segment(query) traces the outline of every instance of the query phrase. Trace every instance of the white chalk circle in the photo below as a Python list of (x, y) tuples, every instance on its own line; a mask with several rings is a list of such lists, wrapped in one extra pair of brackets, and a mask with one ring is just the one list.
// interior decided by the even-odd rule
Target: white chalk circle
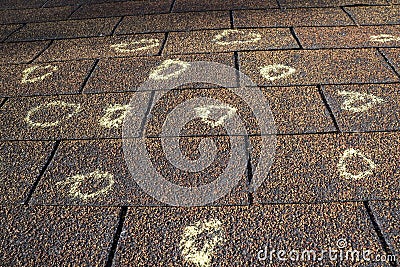
[[(34, 83), (38, 81), (42, 81), (47, 77), (51, 76), (54, 72), (58, 70), (58, 66), (50, 65), (41, 66), (39, 65), (34, 65), (36, 66), (32, 66), (25, 69), (22, 74), (22, 78), (21, 83), (24, 84), (30, 83)], [(48, 72), (42, 75), (35, 77), (29, 78), (29, 76), (32, 76), (34, 72), (40, 71), (42, 70), (47, 70)]]
[(26, 123), (32, 127), (37, 127), (44, 128), (57, 126), (60, 122), (60, 120), (58, 120), (51, 122), (36, 122), (32, 120), (32, 117), (39, 111), (43, 109), (50, 108), (65, 109), (70, 108), (74, 110), (68, 114), (66, 118), (70, 118), (79, 112), (80, 112), (80, 104), (70, 103), (69, 103), (62, 101), (54, 101), (49, 103), (48, 103), (37, 106), (28, 111), (26, 116), (24, 120), (25, 120)]
[(155, 70), (150, 73), (149, 78), (155, 80), (167, 80), (174, 77), (177, 77), (187, 70), (186, 69), (190, 66), (190, 63), (178, 60), (168, 59), (164, 61), (155, 69)]
[[(213, 219), (209, 220), (200, 221), (192, 225), (185, 228), (181, 237), (180, 245), (181, 253), (185, 261), (193, 264), (200, 267), (207, 267), (211, 266), (214, 250), (217, 246), (223, 244), (225, 241), (225, 235), (224, 230), (222, 226), (222, 222), (217, 219)], [(198, 248), (200, 235), (207, 236), (207, 240), (201, 243), (204, 245), (200, 248)]]
[[(111, 173), (105, 172), (98, 170), (95, 171), (84, 175), (79, 174), (71, 177), (65, 180), (56, 183), (57, 186), (63, 186), (70, 185), (69, 195), (74, 198), (78, 198), (82, 200), (87, 200), (98, 196), (107, 193), (113, 186), (115, 182), (114, 177)], [(106, 182), (107, 184), (104, 188), (98, 189), (92, 193), (81, 193), (81, 186), (89, 180), (94, 180), (100, 182)]]
[[(109, 129), (114, 128), (120, 128), (122, 124), (127, 112), (129, 109), (129, 105), (113, 104), (115, 105), (111, 105), (105, 110), (105, 114), (100, 118), (99, 123), (102, 126)], [(119, 113), (121, 114), (117, 117), (114, 116), (117, 114)]]
[(142, 40), (134, 41), (130, 41), (124, 42), (117, 44), (113, 44), (109, 46), (117, 52), (126, 53), (147, 50), (160, 45), (160, 41), (157, 39), (140, 39)]
[[(337, 165), (340, 175), (346, 179), (353, 180), (358, 180), (363, 179), (371, 175), (373, 175), (373, 171), (376, 167), (375, 163), (370, 159), (362, 153), (355, 149), (352, 148), (345, 150), (342, 156), (341, 156)], [(367, 163), (368, 167), (368, 169), (362, 172), (355, 174), (348, 172), (347, 168), (347, 164), (346, 161), (353, 157), (358, 157), (360, 158)]]
[[(260, 33), (252, 31), (241, 30), (233, 29), (227, 29), (229, 30), (224, 30), (222, 33), (215, 35), (211, 42), (213, 42), (219, 45), (235, 45), (240, 44), (255, 43), (261, 40), (262, 37)], [(230, 38), (234, 38), (234, 40), (226, 40)]]
[(341, 104), (341, 109), (349, 111), (355, 113), (363, 112), (367, 111), (375, 106), (375, 105), (383, 103), (384, 101), (383, 99), (376, 96), (372, 94), (363, 93), (348, 91), (338, 91), (338, 95), (345, 97), (345, 101)]
[(295, 73), (296, 69), (289, 66), (284, 65), (280, 64), (276, 64), (274, 65), (270, 65), (264, 66), (260, 68), (260, 74), (266, 79), (270, 81), (273, 81), (281, 79), (289, 76)]
[(382, 43), (394, 41), (400, 41), (400, 36), (396, 36), (389, 34), (379, 34), (381, 35), (376, 35), (370, 36), (370, 39), (368, 39), (372, 42), (380, 42)]
[[(215, 105), (205, 105), (207, 106), (196, 107), (195, 110), (197, 116), (201, 118), (203, 122), (207, 123), (213, 127), (215, 127), (223, 125), (225, 121), (231, 118), (236, 113), (237, 109), (228, 105), (219, 105), (221, 106)], [(211, 114), (213, 110), (221, 110), (225, 111), (225, 115), (218, 117), (220, 118), (216, 121), (210, 119), (210, 114)]]

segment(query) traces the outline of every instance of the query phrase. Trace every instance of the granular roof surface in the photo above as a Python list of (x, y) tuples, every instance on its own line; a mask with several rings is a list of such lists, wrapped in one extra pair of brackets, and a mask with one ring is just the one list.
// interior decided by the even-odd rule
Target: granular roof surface
[(200, 267), (223, 266), (399, 266), (400, 257), (400, 0), (87, 0), (2, 0), (0, 6), (0, 266), (189, 266)]

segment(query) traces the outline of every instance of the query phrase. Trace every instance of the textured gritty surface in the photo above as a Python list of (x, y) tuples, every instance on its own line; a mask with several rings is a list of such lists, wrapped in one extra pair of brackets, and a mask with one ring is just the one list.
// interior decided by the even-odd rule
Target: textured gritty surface
[[(263, 185), (257, 189), (254, 200), (258, 203), (278, 203), (333, 201), (387, 199), (396, 198), (400, 191), (399, 178), (397, 163), (400, 157), (399, 150), (399, 133), (359, 133), (355, 134), (314, 135), (294, 136), (278, 136), (276, 153), (273, 165), (267, 175), (262, 165), (258, 166), (253, 176), (260, 179), (265, 178)], [(344, 172), (340, 171), (338, 165), (341, 158), (345, 164), (345, 171), (354, 176), (346, 176)], [(359, 152), (342, 158), (349, 149), (353, 149)], [(253, 146), (255, 155), (261, 150)], [(373, 168), (368, 161), (372, 161)]]
[(386, 85), (365, 85), (327, 86), (323, 89), (328, 104), (331, 108), (341, 131), (352, 132), (377, 131), (392, 131), (400, 129), (398, 114), (400, 113), (398, 104), (400, 101), (400, 84), (388, 84)]
[(230, 26), (229, 12), (225, 11), (219, 11), (215, 12), (203, 12), (181, 13), (175, 13), (151, 15), (131, 16), (125, 17), (114, 33), (118, 34), (144, 33), (153, 32), (182, 31), (205, 29), (210, 29), (229, 28)]
[(79, 5), (85, 4), (83, 3), (86, 1), (82, 0), (50, 0), (45, 3), (44, 7), (53, 7), (68, 6), (72, 6), (76, 8), (79, 8)]
[(90, 1), (84, 0), (48, 0), (50, 1), (46, 2), (45, 7), (59, 6), (70, 5), (75, 6), (87, 4), (109, 3), (118, 2), (125, 2), (122, 0), (88, 0)]
[(360, 4), (369, 5), (387, 5), (387, 2), (384, 0), (340, 0), (336, 1), (324, 0), (305, 0), (307, 1), (299, 0), (279, 0), (281, 7), (286, 8), (290, 8), (311, 7), (335, 7), (349, 5), (356, 5)]
[(6, 38), (13, 32), (22, 26), (17, 24), (15, 25), (0, 25), (0, 41), (2, 41)]
[(252, 1), (240, 0), (227, 1), (221, 0), (210, 1), (194, 0), (176, 0), (174, 5), (173, 12), (184, 12), (195, 11), (218, 10), (225, 10), (246, 9), (250, 9), (255, 8), (259, 9), (266, 8), (278, 8), (277, 2), (273, 0), (256, 0)]
[(17, 63), (26, 63), (33, 59), (43, 50), (49, 45), (49, 41), (37, 41), (39, 42), (19, 43), (4, 43), (0, 44), (0, 64)]
[(261, 10), (242, 10), (234, 11), (234, 27), (283, 27), (298, 26), (329, 26), (352, 25), (354, 24), (348, 16), (339, 8), (328, 8), (324, 9), (316, 8), (305, 8), (301, 9), (287, 9), (273, 10), (269, 9)]
[(379, 50), (382, 51), (384, 55), (388, 58), (389, 62), (393, 65), (396, 70), (397, 73), (400, 77), (400, 49), (395, 49), (395, 48), (393, 49), (383, 49)]
[(99, 19), (79, 20), (74, 20), (54, 22), (48, 22), (32, 23), (28, 24), (23, 28), (9, 37), (7, 41), (20, 41), (41, 40), (52, 39), (73, 38), (82, 37), (99, 36), (110, 35), (114, 27), (120, 19), (118, 18), (97, 18)]
[(279, 134), (309, 133), (328, 132), (335, 131), (335, 128), (328, 112), (316, 87), (270, 87), (261, 89), (269, 104), (272, 111), (277, 132)]
[[(363, 83), (378, 83), (399, 81), (398, 77), (379, 54), (375, 50), (369, 49), (358, 49), (346, 50), (322, 50), (314, 51), (310, 50), (300, 51), (281, 51), (249, 52), (239, 53), (240, 69), (243, 73), (250, 76), (254, 81), (260, 85), (293, 85), (324, 84)], [(281, 72), (274, 71), (269, 72), (267, 77), (278, 77), (273, 80), (264, 78), (260, 72), (260, 68), (271, 65), (284, 65), (295, 69), (295, 72), (290, 75), (281, 77)], [(288, 73), (285, 68), (283, 73)]]
[[(47, 204), (56, 205), (80, 205), (84, 206), (91, 205), (131, 205), (148, 204), (152, 202), (159, 203), (148, 196), (137, 186), (128, 170), (124, 159), (121, 140), (91, 140), (87, 141), (62, 141), (56, 153), (54, 159), (48, 168), (48, 170), (40, 182), (32, 198), (31, 202), (37, 205)], [(72, 179), (77, 175), (86, 175), (96, 171), (111, 175), (86, 178), (82, 181)], [(68, 180), (72, 181), (69, 183), (61, 183)], [(76, 196), (77, 192), (81, 194)], [(87, 194), (87, 197), (81, 197)]]
[(38, 22), (58, 20), (63, 20), (67, 19), (74, 9), (74, 7), (68, 6), (63, 7), (50, 8), (30, 9), (24, 9), (20, 10), (16, 9), (8, 10), (0, 10), (0, 23), (21, 23)]
[[(400, 25), (393, 26), (354, 26), (340, 27), (296, 28), (295, 31), (303, 47), (306, 49), (335, 48), (351, 48), (374, 47), (400, 47)], [(391, 35), (391, 38), (386, 37), (378, 38), (383, 35)]]
[[(231, 179), (235, 179), (231, 189), (219, 199), (209, 204), (212, 205), (244, 205), (248, 204), (248, 193), (245, 162), (240, 162), (241, 158), (247, 159), (244, 137), (210, 136), (212, 137), (171, 137), (179, 143), (179, 151), (177, 147), (173, 152), (169, 152), (169, 157), (173, 156), (176, 161), (178, 157), (178, 152), (185, 160), (198, 161), (207, 163), (198, 163), (202, 167), (196, 172), (178, 168), (177, 165), (167, 158), (166, 152), (162, 146), (163, 138), (148, 138), (145, 140), (149, 158), (152, 163), (152, 167), (134, 162), (128, 160), (127, 163), (139, 165), (143, 173), (149, 173), (153, 169), (163, 176), (167, 180), (179, 186), (192, 187), (201, 187), (224, 177)], [(215, 145), (215, 158), (209, 150), (202, 151), (203, 141), (213, 142)], [(234, 150), (234, 144), (242, 145), (241, 149)], [(213, 193), (218, 194), (219, 187)], [(168, 187), (162, 191), (170, 191)], [(230, 170), (228, 164), (232, 164)], [(155, 186), (150, 182), (150, 186)], [(182, 196), (182, 199), (188, 199)], [(164, 139), (172, 139), (167, 137)], [(176, 197), (180, 193), (176, 193)]]
[(22, 204), (26, 199), (32, 186), (46, 162), (52, 150), (53, 146), (52, 142), (0, 142), (0, 151), (1, 155), (0, 160), (0, 178), (1, 182), (0, 187), (0, 205), (13, 205)]
[(400, 6), (393, 5), (391, 6), (369, 6), (347, 7), (345, 8), (355, 19), (359, 24), (364, 25), (371, 25), (394, 24), (400, 24)]
[[(191, 173), (180, 170), (167, 161), (161, 147), (161, 140), (152, 138), (144, 139), (134, 139), (134, 142), (142, 142), (147, 148), (150, 166), (144, 165), (140, 158), (136, 160), (141, 164), (130, 161), (127, 157), (129, 150), (122, 149), (122, 140), (72, 141), (62, 142), (47, 172), (40, 182), (31, 201), (36, 204), (46, 204), (101, 205), (160, 205), (161, 203), (149, 196), (140, 189), (129, 172), (127, 162), (142, 169), (139, 175), (143, 175), (154, 169), (169, 181), (182, 186), (199, 186), (210, 182), (218, 178), (221, 173), (225, 171), (225, 167), (229, 158), (229, 137), (212, 137), (219, 151), (215, 159), (207, 158), (212, 162), (210, 166), (197, 173)], [(244, 175), (245, 166), (238, 185), (230, 193), (214, 204), (247, 204), (247, 192), (246, 179)], [(202, 138), (180, 138), (180, 143), (183, 155), (194, 161), (199, 155), (197, 148)], [(95, 171), (112, 175), (113, 183), (107, 176), (91, 180), (87, 178), (80, 183), (70, 178), (79, 175), (85, 175)], [(238, 141), (243, 142), (243, 137), (237, 137)], [(70, 179), (70, 183), (61, 183)], [(105, 188), (110, 190), (101, 191)], [(76, 191), (81, 193), (76, 195)], [(85, 194), (90, 196), (85, 198)]]
[[(243, 130), (232, 127), (236, 130), (232, 134), (241, 135), (246, 133), (251, 134), (261, 134), (260, 128), (257, 124), (257, 120), (251, 109), (251, 103), (249, 103), (236, 94), (235, 88), (232, 90), (224, 88), (215, 88), (217, 89), (179, 90), (174, 90), (167, 92), (156, 92), (145, 128), (145, 132), (146, 136), (155, 136), (166, 135), (163, 131), (163, 127), (168, 120), (171, 125), (181, 125), (183, 126), (178, 135), (186, 136), (209, 135), (213, 136), (218, 135), (228, 135), (227, 127), (232, 124), (236, 125), (235, 116), (244, 126)], [(208, 108), (210, 113), (207, 118), (202, 118), (198, 117), (198, 108)], [(174, 109), (178, 108), (182, 105), (186, 105), (183, 107), (183, 111), (187, 116), (175, 116), (171, 115)], [(202, 98), (213, 99), (199, 103), (184, 104), (186, 101), (193, 100), (197, 98)], [(188, 117), (192, 113), (197, 117), (193, 120), (188, 122)], [(214, 105), (214, 109), (209, 107)], [(233, 114), (229, 114), (233, 109)]]
[(158, 54), (164, 39), (165, 35), (161, 33), (157, 34), (131, 35), (102, 37), (86, 38), (66, 40), (56, 40), (36, 61), (68, 60), (87, 58), (102, 58), (115, 57), (138, 56), (146, 56)]
[(148, 0), (146, 1), (141, 0), (137, 1), (124, 1), (112, 3), (108, 3), (92, 4), (84, 5), (76, 12), (72, 16), (72, 18), (95, 18), (99, 17), (122, 16), (127, 15), (148, 14), (165, 13), (169, 11), (171, 3), (171, 0)]
[(112, 242), (114, 232), (118, 222), (118, 208), (78, 207), (37, 207), (18, 206), (14, 207), (2, 207), (0, 211), (2, 219), (0, 223), (2, 230), (0, 234), (2, 242), (0, 246), (0, 252), (4, 266), (31, 266), (35, 265), (48, 266), (73, 265), (96, 265), (100, 264), (105, 265)]
[[(207, 31), (179, 32), (170, 33), (165, 49), (163, 53), (168, 54), (177, 54), (200, 53), (248, 50), (288, 49), (299, 47), (288, 29), (276, 29), (260, 28), (258, 29), (223, 30)], [(220, 34), (222, 38), (217, 38)]]
[[(85, 93), (92, 92), (114, 92), (135, 91), (144, 82), (148, 79), (150, 74), (156, 70), (158, 66), (168, 59), (187, 62), (202, 61), (214, 62), (234, 67), (234, 59), (232, 54), (226, 53), (222, 53), (220, 54), (203, 54), (163, 57), (130, 58), (119, 58), (103, 60), (100, 60), (87, 83), (84, 90)], [(187, 87), (208, 87), (207, 85), (197, 84), (188, 84)], [(157, 88), (147, 88), (152, 90)]]
[(123, 0), (88, 0), (90, 1), (84, 0), (50, 0), (46, 2), (45, 7), (53, 7), (69, 5), (73, 6), (77, 6), (91, 3), (92, 4), (114, 2), (123, 2)]
[[(139, 0), (129, 1), (107, 0), (6, 0), (0, 2), (0, 204), (0, 266), (11, 266), (281, 266), (313, 266), (314, 262), (277, 261), (276, 249), (336, 249), (339, 238), (345, 239), (347, 249), (369, 249), (381, 256), (398, 252), (399, 144), (399, 110), (400, 60), (399, 55), (400, 19), (400, 0), (211, 0)], [(174, 200), (182, 200), (183, 195), (155, 182), (160, 173), (167, 181), (180, 186), (206, 186), (224, 176), (234, 183), (231, 192), (204, 207), (177, 208), (161, 202), (167, 193)], [(211, 251), (209, 264), (190, 263), (181, 248), (183, 233), (205, 223), (222, 225), (216, 232), (206, 231), (195, 237), (192, 252), (206, 251), (213, 239), (223, 241)], [(195, 61), (218, 62), (241, 70), (255, 82), (251, 87), (235, 88), (240, 77), (224, 74), (224, 68), (201, 69)], [(323, 266), (394, 266), (387, 263), (322, 261)], [(275, 251), (274, 262), (258, 260), (256, 255), (264, 248)], [(242, 118), (246, 127), (238, 129), (233, 137), (227, 134)], [(267, 100), (276, 126), (268, 125)], [(223, 187), (202, 194), (204, 198), (224, 191)], [(185, 81), (186, 73), (208, 80)], [(145, 80), (151, 81), (144, 92), (135, 92)], [(189, 102), (200, 96), (211, 97), (214, 101), (203, 99), (196, 103)], [(135, 182), (140, 180), (153, 188), (142, 189)], [(154, 188), (161, 190), (162, 196), (153, 199)], [(169, 91), (174, 82), (187, 82)], [(184, 201), (196, 200), (191, 193)], [(241, 91), (240, 97), (230, 94)], [(226, 82), (229, 90), (221, 87)]]
[(397, 258), (397, 264), (399, 261), (398, 256), (399, 258), (400, 241), (398, 237), (399, 235), (399, 221), (400, 217), (399, 208), (399, 201), (374, 201), (370, 203), (371, 209), (376, 219), (378, 224), (383, 231), (383, 235), (389, 246), (394, 253)]
[(83, 81), (88, 74), (94, 62), (91, 60), (84, 60), (82, 61), (58, 62), (35, 64), (13, 65), (4, 65), (0, 66), (0, 76), (2, 81), (0, 84), (0, 95), (3, 96), (41, 95), (50, 95), (68, 93), (79, 93)]
[[(256, 260), (258, 252), (268, 246), (270, 250), (283, 250), (297, 249), (301, 251), (314, 248), (319, 258), (323, 249), (337, 248), (337, 240), (341, 238), (346, 239), (348, 248), (356, 250), (370, 249), (372, 253), (384, 254), (379, 244), (378, 239), (362, 203), (348, 203), (342, 204), (332, 203), (319, 205), (281, 205), (265, 206), (209, 208), (141, 208), (129, 209), (118, 249), (116, 253), (115, 266), (124, 266), (132, 264), (138, 266), (150, 265), (155, 266), (177, 265), (182, 266), (189, 266), (194, 264), (185, 259), (180, 246), (183, 234), (189, 226), (200, 228), (202, 223), (209, 222), (219, 222), (219, 226), (211, 230), (206, 230), (194, 238), (192, 247), (194, 252), (206, 251), (205, 248), (212, 238), (220, 240), (214, 248), (209, 251), (210, 266), (232, 266), (232, 262), (241, 266), (264, 266), (270, 264), (269, 259), (265, 261)], [(293, 266), (294, 262), (289, 261), (283, 262), (278, 260), (275, 253), (272, 264), (276, 266)], [(326, 254), (322, 263), (329, 266), (335, 263), (329, 260)], [(310, 261), (300, 261), (298, 266), (309, 266)], [(349, 260), (346, 264), (356, 264)]]
[(0, 4), (0, 9), (13, 9), (17, 8), (21, 9), (26, 8), (40, 8), (44, 3), (45, 5), (46, 0), (34, 0), (30, 1), (20, 0), (8, 0), (6, 1), (2, 1)]
[[(139, 126), (144, 117), (144, 113), (149, 102), (150, 96), (149, 92), (142, 93), (112, 94), (75, 95), (13, 98), (9, 99), (0, 111), (0, 140), (53, 140), (61, 138), (69, 139), (112, 138), (121, 138), (122, 132), (122, 122), (125, 115), (124, 109), (114, 108), (128, 105), (132, 96), (138, 101), (134, 109), (132, 109), (133, 118)], [(134, 136), (138, 135), (139, 129), (136, 129)]]
[[(272, 117), (278, 134), (309, 133), (334, 131), (335, 129), (328, 112), (324, 106), (316, 87), (288, 87), (284, 88), (261, 88), (262, 92), (272, 112)], [(256, 88), (246, 89), (247, 94), (253, 102), (246, 101), (236, 94), (236, 89), (231, 90), (223, 88), (215, 88), (217, 89), (185, 90), (173, 90), (164, 95), (164, 92), (157, 92), (153, 101), (151, 110), (145, 128), (147, 136), (158, 136), (161, 134), (165, 134), (162, 129), (168, 114), (188, 100), (201, 97), (213, 99), (235, 109), (234, 116), (238, 116), (245, 126), (244, 131), (235, 132), (235, 134), (240, 134), (261, 135), (261, 130), (258, 125), (258, 121), (252, 110), (260, 100), (257, 96), (250, 91), (260, 90)], [(228, 133), (224, 127), (234, 123), (234, 118), (229, 116), (228, 109), (214, 110), (210, 109), (210, 111), (215, 113), (215, 119), (203, 119), (199, 118), (184, 124), (190, 111), (200, 107), (208, 107), (200, 104), (193, 104), (185, 106), (187, 116), (172, 118), (170, 122), (174, 125), (184, 125), (179, 134), (184, 136), (213, 135), (227, 135)], [(228, 116), (221, 125), (215, 125), (223, 116)], [(263, 135), (267, 129), (263, 129)]]

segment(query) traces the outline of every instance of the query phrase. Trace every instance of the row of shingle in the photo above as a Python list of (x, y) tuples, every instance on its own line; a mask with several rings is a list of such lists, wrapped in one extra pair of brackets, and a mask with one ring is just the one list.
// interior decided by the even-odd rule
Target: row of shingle
[[(178, 0), (173, 2), (172, 0), (154, 1), (155, 0), (133, 1), (105, 0), (37, 0), (28, 2), (19, 0), (9, 0), (4, 2), (0, 5), (0, 9), (12, 9), (35, 8), (46, 7), (71, 6), (79, 6), (83, 5), (80, 12), (82, 16), (90, 14), (97, 17), (105, 13), (119, 13), (123, 12), (123, 7), (127, 10), (133, 10), (142, 13), (158, 13), (171, 10), (174, 12), (198, 11), (248, 9), (261, 8), (276, 8), (321, 7), (326, 7), (352, 5), (378, 5), (399, 4), (398, 0), (343, 0), (334, 2), (327, 0), (320, 1), (316, 0), (305, 1), (281, 0), (272, 0), (264, 1), (258, 0), (249, 2), (249, 1), (238, 0), (232, 1), (228, 3), (222, 0), (207, 2), (196, 0)], [(91, 10), (93, 12), (87, 12)], [(105, 10), (102, 12), (99, 10)]]
[[(123, 227), (113, 261), (113, 266), (156, 266), (193, 264), (204, 258), (212, 265), (231, 266), (233, 261), (242, 266), (262, 266), (266, 263), (281, 263), (277, 256), (278, 250), (285, 250), (286, 255), (278, 254), (293, 264), (301, 260), (309, 265), (317, 261), (313, 257), (312, 250), (317, 256), (324, 265), (345, 264), (368, 264), (377, 259), (379, 266), (390, 266), (390, 263), (370, 220), (368, 210), (360, 203), (331, 203), (316, 205), (272, 205), (247, 207), (199, 208), (130, 208), (121, 212), (121, 208), (87, 207), (24, 207), (2, 208), (0, 212), (2, 217), (1, 224), (4, 236), (0, 251), (3, 255), (2, 263), (8, 266), (23, 265), (43, 265), (52, 266), (56, 261), (58, 265), (106, 265), (118, 225)], [(399, 246), (397, 235), (398, 223), (398, 202), (370, 202), (372, 211), (383, 231), (384, 236), (397, 257)], [(201, 259), (195, 257), (203, 247)], [(330, 247), (332, 254), (323, 254), (322, 250), (328, 251)], [(364, 254), (364, 260), (356, 262), (358, 255), (361, 260)], [(196, 236), (199, 232), (207, 237)], [(120, 217), (125, 219), (122, 226)], [(381, 263), (379, 256), (385, 257)], [(341, 247), (343, 255), (338, 254)], [(296, 262), (296, 254), (300, 258)], [(339, 238), (343, 240), (338, 245)], [(345, 254), (349, 252), (360, 254)], [(191, 240), (195, 246), (191, 247)]]
[[(45, 14), (46, 9), (19, 14), (15, 14), (9, 11), (10, 14), (3, 14), (1, 23), (15, 23), (38, 22), (25, 25), (4, 25), (0, 26), (0, 40), (8, 36), (11, 32), (17, 31), (6, 40), (15, 41), (86, 37), (107, 35), (111, 34), (118, 22), (118, 26), (115, 30), (115, 34), (124, 34), (156, 32), (183, 31), (201, 29), (214, 29), (229, 28), (230, 20), (228, 11), (184, 13), (176, 13), (140, 16), (126, 16), (119, 24), (119, 18), (102, 18), (75, 20), (65, 20), (72, 11), (64, 7), (62, 9), (50, 10)], [(263, 27), (316, 26), (341, 26), (354, 25), (354, 23), (346, 13), (341, 8), (309, 8), (311, 9), (263, 10), (252, 10), (234, 11), (233, 16), (233, 27)], [(370, 6), (368, 7), (350, 7), (346, 10), (351, 13), (357, 24), (366, 25), (399, 24), (400, 6)], [(56, 18), (65, 21), (50, 22)]]
[(32, 8), (49, 7), (72, 6), (82, 6), (78, 11), (77, 17), (95, 17), (115, 15), (125, 15), (128, 9), (132, 12), (141, 14), (145, 13), (161, 13), (170, 11), (177, 12), (200, 11), (225, 10), (250, 9), (280, 8), (321, 7), (353, 6), (354, 5), (380, 5), (399, 4), (398, 0), (343, 0), (339, 1), (319, 0), (300, 1), (286, 0), (273, 0), (263, 1), (259, 0), (248, 2), (250, 1), (237, 0), (228, 2), (220, 0), (216, 1), (208, 2), (197, 0), (180, 0), (174, 1), (170, 0), (156, 1), (152, 0), (134, 1), (104, 0), (92, 0), (88, 1), (76, 0), (37, 0), (28, 2), (19, 0), (9, 0), (4, 2), (0, 5), (0, 9), (17, 9)]
[[(249, 205), (248, 192), (253, 191), (255, 203), (301, 203), (372, 200), (389, 200), (398, 199), (399, 192), (397, 163), (400, 157), (399, 151), (399, 133), (390, 133), (327, 134), (321, 135), (289, 135), (277, 137), (276, 151), (273, 163), (265, 161), (270, 156), (266, 154), (265, 141), (271, 141), (272, 137), (250, 137), (254, 184), (258, 183), (260, 188), (249, 187), (245, 171), (245, 166), (241, 166), (239, 157), (231, 158), (236, 167), (237, 182), (233, 186), (232, 191), (213, 204), (216, 205)], [(160, 201), (149, 196), (147, 187), (146, 194), (134, 180), (152, 175), (157, 171), (172, 183), (183, 186), (196, 186), (207, 184), (227, 171), (224, 167), (228, 158), (223, 153), (231, 153), (232, 148), (225, 147), (224, 142), (244, 142), (243, 137), (213, 136), (219, 157), (212, 159), (212, 163), (208, 168), (198, 172), (188, 174), (168, 163), (167, 156), (161, 147), (161, 143), (173, 139), (169, 137), (124, 140), (124, 146), (134, 145), (139, 147), (144, 143), (147, 147), (147, 153), (134, 158), (140, 165), (140, 169), (128, 165), (130, 154), (139, 152), (123, 148), (123, 140), (84, 140), (62, 141), (35, 190), (29, 202), (38, 205), (146, 205), (163, 205)], [(53, 146), (51, 142), (39, 141), (9, 141), (1, 142), (2, 162), (1, 204), (8, 205), (22, 203), (26, 200), (32, 186), (48, 158)], [(182, 153), (194, 154), (199, 143), (204, 137), (179, 137)], [(171, 188), (165, 188), (165, 195), (172, 194)]]
[[(198, 54), (192, 55), (178, 55), (135, 58), (130, 57), (101, 59), (91, 73), (94, 60), (84, 60), (80, 58), (98, 58), (104, 50), (110, 56), (127, 54), (108, 50), (106, 45), (98, 46), (83, 46), (74, 51), (70, 46), (71, 54), (65, 54), (60, 51), (68, 51), (67, 47), (50, 48), (33, 64), (0, 65), (2, 81), (0, 88), (0, 96), (37, 95), (51, 95), (63, 93), (76, 93), (82, 91), (88, 93), (134, 91), (158, 68), (166, 74), (174, 66), (179, 66), (182, 62), (205, 61), (221, 63), (230, 66), (234, 65), (233, 53)], [(284, 86), (303, 85), (369, 83), (388, 83), (399, 82), (400, 63), (399, 48), (371, 49), (357, 49), (266, 51), (238, 52), (240, 70), (251, 78), (256, 84), (263, 86)], [(71, 61), (53, 62), (40, 62), (40, 58), (56, 57), (58, 56)], [(157, 67), (167, 60), (173, 65)], [(34, 55), (27, 54), (22, 60), (26, 61)], [(36, 51), (43, 49), (41, 45), (37, 47)], [(200, 87), (190, 84), (185, 87)], [(80, 60), (73, 60), (76, 56)], [(86, 85), (82, 88), (84, 80)], [(86, 81), (90, 72), (90, 78)], [(28, 49), (23, 51), (29, 53)], [(21, 44), (20, 49), (25, 45)], [(60, 53), (55, 53), (59, 49)], [(2, 58), (6, 60), (11, 58)]]
[[(362, 25), (375, 24), (399, 24), (398, 17), (399, 7), (395, 5), (391, 6), (360, 6), (340, 8), (307, 8), (285, 9), (240, 10), (233, 11), (234, 27), (265, 27), (300, 26), (314, 26), (347, 25), (352, 23), (345, 11), (349, 12), (356, 21), (358, 23)], [(143, 14), (143, 12), (136, 14), (130, 10), (131, 13), (121, 14), (116, 17), (127, 16), (123, 24), (134, 26), (134, 30), (138, 32), (149, 31), (156, 31), (150, 26), (164, 26), (161, 30), (165, 31), (170, 30), (185, 30), (198, 27), (205, 27), (210, 23), (214, 23), (218, 25), (218, 19), (225, 18), (229, 21), (228, 11), (187, 12), (181, 13)], [(4, 10), (0, 11), (0, 24), (33, 23), (67, 20), (75, 9), (69, 5), (64, 7), (14, 10)], [(131, 25), (136, 21), (141, 22), (135, 25)], [(182, 25), (184, 20), (188, 25)], [(164, 29), (169, 26), (171, 29)], [(168, 25), (165, 21), (169, 21)]]
[[(326, 133), (336, 131), (335, 122), (342, 132), (396, 131), (400, 129), (398, 118), (399, 108), (399, 84), (374, 84), (335, 86), (324, 86), (322, 91), (310, 86), (265, 88), (260, 89), (270, 106), (275, 122), (277, 134)], [(67, 139), (120, 138), (122, 134), (122, 120), (131, 99), (140, 99), (140, 104), (134, 109), (136, 122), (139, 126), (145, 118), (145, 111), (150, 103), (151, 92), (137, 92), (135, 93), (112, 93), (104, 94), (27, 97), (9, 98), (0, 109), (0, 118), (1, 140), (46, 140)], [(163, 125), (163, 117), (166, 111), (171, 111), (181, 103), (178, 99), (190, 99), (198, 97), (210, 97), (227, 103), (237, 109), (237, 114), (249, 125), (248, 134), (259, 135), (263, 133), (258, 129), (249, 127), (254, 123), (252, 114), (243, 104), (241, 99), (234, 95), (235, 90), (221, 89), (176, 90), (165, 94), (161, 91), (156, 93), (156, 97), (164, 97), (159, 101), (153, 101), (151, 105), (152, 109), (151, 117), (152, 121), (147, 124), (146, 136), (159, 136), (159, 131)], [(211, 134), (209, 129), (202, 125), (198, 127), (192, 124), (193, 128), (183, 131), (180, 135), (198, 136)], [(331, 117), (319, 94), (323, 94), (332, 113)], [(213, 135), (226, 135), (222, 128), (212, 130)], [(136, 136), (142, 135), (140, 127), (134, 131)], [(103, 122), (106, 118), (110, 123)], [(259, 89), (248, 89), (256, 91)]]

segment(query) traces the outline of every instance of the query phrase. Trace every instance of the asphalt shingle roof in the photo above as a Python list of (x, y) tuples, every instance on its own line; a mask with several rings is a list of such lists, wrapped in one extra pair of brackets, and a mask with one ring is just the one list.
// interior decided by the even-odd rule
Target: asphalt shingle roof
[[(233, 0), (131, 0), (5, 0), (0, 5), (0, 266), (266, 266), (315, 266), (319, 264), (335, 266), (398, 266), (400, 253), (399, 229), (400, 153), (399, 115), (400, 65), (400, 2), (396, 0)], [(157, 171), (168, 181), (180, 186), (203, 186), (217, 179), (228, 166), (238, 166), (242, 170), (227, 177), (238, 181), (231, 191), (215, 202), (195, 207), (171, 207), (139, 186), (127, 163), (130, 156), (124, 145), (126, 115), (134, 126), (128, 139), (132, 142), (144, 141), (144, 153), (133, 159), (147, 175)], [(136, 91), (149, 77), (164, 81), (181, 74), (180, 69), (167, 69), (175, 63), (183, 69), (198, 61), (216, 62), (232, 67), (251, 78), (255, 84), (244, 91), (248, 102), (233, 93), (235, 89), (199, 82), (190, 82), (170, 92), (151, 86), (144, 91)], [(368, 251), (371, 261), (365, 258), (359, 263), (346, 258), (296, 259), (296, 253), (312, 250), (319, 256), (330, 249)], [(268, 102), (277, 132), (262, 132), (257, 111), (249, 103)], [(170, 118), (175, 109), (194, 98), (211, 99), (215, 103), (201, 110), (194, 101), (187, 106), (198, 113), (194, 120), (187, 122), (188, 114)], [(183, 163), (172, 164), (163, 145), (172, 142), (182, 151)], [(232, 114), (242, 119), (245, 131), (231, 136), (225, 127)], [(265, 144), (277, 147), (271, 165), (265, 166)], [(185, 163), (200, 160), (204, 161), (202, 172), (185, 169)], [(172, 121), (183, 128), (163, 136), (164, 127)], [(243, 159), (232, 152), (238, 142), (245, 144)], [(212, 109), (223, 113), (219, 120), (209, 118)], [(254, 188), (255, 181), (263, 181), (258, 188)]]

